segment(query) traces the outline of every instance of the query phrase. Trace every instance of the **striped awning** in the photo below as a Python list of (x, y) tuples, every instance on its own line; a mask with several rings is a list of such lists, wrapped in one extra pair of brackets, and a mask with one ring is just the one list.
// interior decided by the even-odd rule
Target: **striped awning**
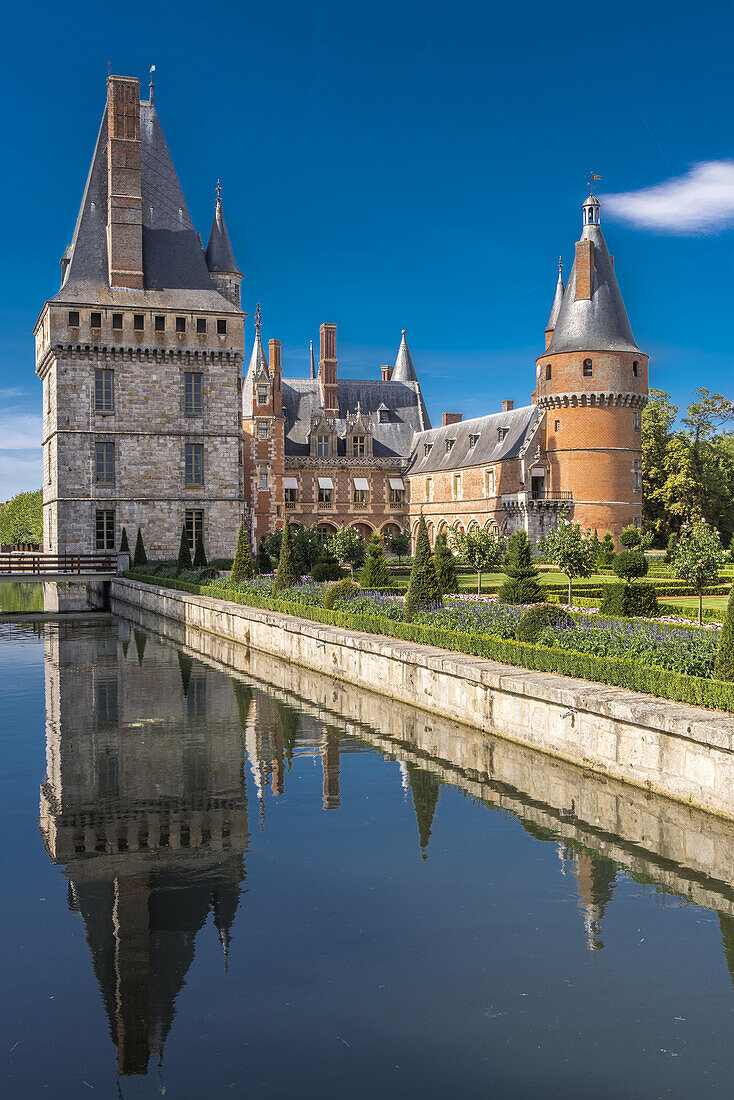
[(318, 477), (318, 487), (321, 489), (333, 489), (333, 480), (329, 477)]
[(355, 477), (353, 480), (354, 487), (356, 490), (360, 490), (369, 491), (369, 484), (368, 479), (359, 477)]
[(404, 490), (404, 483), (402, 478), (396, 477), (389, 477), (389, 485), (391, 489), (398, 490)]
[(298, 482), (297, 478), (293, 477), (284, 477), (283, 481), (283, 485), (285, 489), (298, 489)]

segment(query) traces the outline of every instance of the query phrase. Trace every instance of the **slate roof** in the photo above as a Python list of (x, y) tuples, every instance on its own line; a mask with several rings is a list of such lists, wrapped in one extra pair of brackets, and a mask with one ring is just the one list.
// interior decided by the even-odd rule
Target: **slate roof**
[[(416, 438), (413, 456), (408, 472), (412, 474), (430, 473), (436, 471), (457, 469), (494, 463), (518, 456), (524, 444), (535, 428), (539, 415), (536, 405), (529, 405), (506, 412), (500, 412), (433, 429), (422, 433)], [(479, 435), (474, 447), (469, 446), (469, 435)], [(499, 431), (502, 427), (508, 429), (504, 439), (500, 439)], [(456, 440), (450, 450), (446, 450), (446, 442), (451, 439)], [(429, 454), (424, 453), (427, 444), (432, 444)]]
[(580, 239), (594, 242), (594, 274), (590, 299), (576, 300), (576, 263), (572, 267), (547, 354), (576, 351), (640, 351), (634, 340), (604, 237), (599, 224), (585, 225)]
[(257, 330), (250, 360), (246, 373), (242, 393), (243, 417), (248, 418), (252, 417), (253, 413), (252, 403), (253, 399), (253, 384), (256, 376), (262, 367), (268, 375), (269, 370), (263, 347), (259, 330)]
[(241, 275), (235, 260), (223, 213), (221, 200), (217, 199), (214, 217), (205, 255), (206, 266), (210, 272), (227, 273)]
[(547, 332), (555, 329), (563, 300), (565, 290), (562, 275), (562, 263), (559, 261), (558, 279), (551, 310), (545, 331)]
[(398, 351), (394, 368), (391, 376), (391, 380), (405, 382), (417, 382), (417, 377), (406, 339), (406, 333), (403, 329), (401, 342)]
[(69, 260), (60, 290), (53, 300), (67, 302), (173, 307), (234, 313), (242, 312), (215, 289), (208, 271), (201, 242), (194, 228), (154, 106), (146, 101), (140, 104), (141, 127), (142, 234), (144, 290), (109, 286), (107, 243), (107, 112), (104, 113), (71, 244), (65, 254)]

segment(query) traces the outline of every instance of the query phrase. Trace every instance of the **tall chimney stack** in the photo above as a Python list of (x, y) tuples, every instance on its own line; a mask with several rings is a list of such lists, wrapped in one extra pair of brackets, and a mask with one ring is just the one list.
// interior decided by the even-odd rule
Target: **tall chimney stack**
[(576, 285), (575, 296), (576, 300), (590, 300), (592, 291), (594, 268), (594, 241), (583, 239), (576, 243), (575, 252)]
[(503, 413), (511, 411), (514, 409), (514, 399), (504, 399), (501, 405), (501, 409)]
[(282, 370), (281, 357), (281, 340), (269, 339), (269, 353), (270, 371), (273, 382), (273, 410), (278, 415), (282, 410), (282, 398), (281, 375)]
[(463, 417), (463, 413), (456, 413), (444, 412), (442, 415), (442, 426), (446, 426), (462, 422)]
[(336, 344), (336, 334), (337, 326), (333, 323), (325, 323), (320, 326), (320, 348), (319, 377), (323, 407), (326, 412), (337, 412), (339, 407), (338, 394)]
[(108, 92), (107, 111), (108, 134), (107, 151), (108, 199), (107, 235), (108, 234), (109, 285), (143, 290), (140, 101), (138, 79), (110, 75), (107, 81)]

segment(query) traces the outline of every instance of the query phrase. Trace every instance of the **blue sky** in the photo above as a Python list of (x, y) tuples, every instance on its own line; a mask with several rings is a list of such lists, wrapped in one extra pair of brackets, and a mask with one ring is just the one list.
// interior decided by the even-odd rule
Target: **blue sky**
[(698, 13), (682, 3), (593, 5), (376, 2), (363, 7), (334, 2), (200, 5), (184, 2), (113, 6), (85, 3), (16, 5), (6, 17), (6, 41), (18, 44), (4, 55), (4, 169), (0, 182), (5, 219), (0, 368), (0, 498), (40, 483), (40, 386), (34, 375), (32, 329), (45, 299), (58, 290), (60, 258), (72, 232), (105, 99), (106, 70), (146, 78), (155, 63), (157, 107), (195, 224), (207, 239), (218, 175), (249, 313), (262, 302), (265, 337), (283, 340), (285, 373), (304, 374), (308, 345), (323, 320), (338, 322), (340, 370), (347, 376), (377, 376), (380, 362), (392, 362), (404, 327), (433, 419), (448, 409), (471, 415), (496, 409), (504, 396), (528, 401), (561, 253), (569, 270), (589, 171), (603, 175), (600, 191), (615, 196), (603, 209), (602, 222), (637, 341), (651, 356), (651, 380), (685, 405), (698, 384), (731, 394), (732, 297), (734, 288), (734, 143), (728, 122), (734, 107), (730, 52), (734, 13), (717, 1)]

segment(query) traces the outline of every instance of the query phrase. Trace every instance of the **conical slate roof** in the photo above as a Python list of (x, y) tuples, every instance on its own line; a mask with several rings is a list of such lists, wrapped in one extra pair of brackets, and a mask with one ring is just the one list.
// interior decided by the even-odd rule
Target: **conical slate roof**
[(241, 275), (235, 260), (223, 213), (221, 198), (218, 194), (213, 221), (205, 255), (206, 264), (210, 272), (225, 273)]
[(402, 329), (402, 337), (397, 356), (395, 365), (391, 377), (391, 381), (412, 382), (417, 382), (417, 377), (406, 339), (406, 331)]
[(255, 321), (255, 338), (249, 364), (244, 381), (242, 395), (243, 417), (248, 418), (252, 416), (252, 388), (255, 379), (262, 367), (269, 376), (269, 370), (261, 340), (260, 330), (262, 325), (260, 302), (256, 306)]
[(584, 226), (580, 239), (594, 242), (593, 259), (594, 271), (590, 299), (576, 299), (576, 262), (572, 267), (547, 354), (580, 351), (640, 351), (633, 337), (603, 233), (598, 223)]
[(554, 298), (550, 314), (545, 332), (553, 331), (555, 329), (563, 300), (564, 294), (564, 286), (562, 274), (562, 264), (559, 259), (558, 281), (556, 287)]

